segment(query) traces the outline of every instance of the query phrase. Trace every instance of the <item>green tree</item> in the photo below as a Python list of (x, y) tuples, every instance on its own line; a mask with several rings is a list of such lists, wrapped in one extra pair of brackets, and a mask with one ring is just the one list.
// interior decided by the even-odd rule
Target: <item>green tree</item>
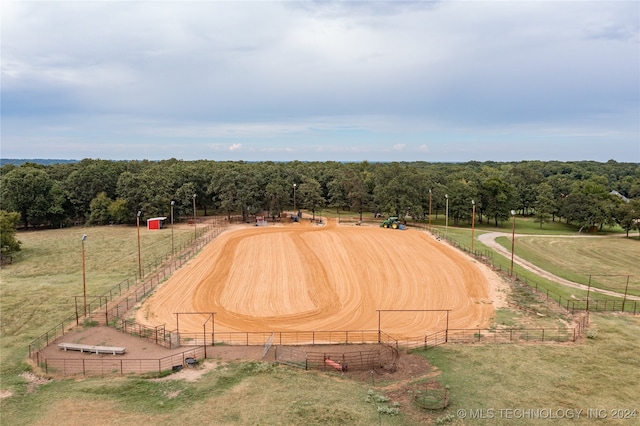
[(127, 206), (127, 202), (123, 199), (119, 198), (111, 202), (108, 208), (108, 214), (111, 221), (116, 224), (125, 224), (129, 222), (130, 218), (130, 212)]
[(112, 201), (105, 192), (100, 192), (91, 202), (90, 207), (89, 220), (89, 224), (96, 225), (105, 225), (110, 223), (111, 218), (109, 209), (112, 203)]
[(114, 198), (116, 195), (116, 191), (118, 179), (122, 170), (121, 163), (104, 160), (95, 160), (87, 159), (82, 161), (77, 166), (77, 170), (70, 173), (64, 182), (64, 189), (67, 198), (73, 207), (76, 218), (88, 218), (90, 214), (90, 205), (92, 201), (99, 193), (104, 192), (108, 198)]
[(633, 217), (635, 215), (634, 224), (632, 228), (638, 230), (639, 237), (640, 239), (640, 199), (633, 199), (631, 201), (633, 213)]
[(510, 216), (510, 211), (514, 205), (513, 196), (513, 190), (509, 183), (498, 177), (492, 177), (484, 181), (480, 189), (480, 198), (483, 211), (486, 216), (494, 219), (496, 228), (498, 226), (498, 222), (502, 220), (508, 220)]
[(382, 212), (389, 215), (403, 218), (409, 211), (417, 215), (422, 214), (422, 198), (417, 179), (418, 174), (416, 169), (400, 163), (393, 163), (383, 168), (377, 169), (375, 177), (374, 202)]
[(372, 181), (372, 175), (368, 168), (368, 163), (365, 162), (357, 164), (350, 164), (343, 168), (335, 174), (334, 178), (328, 185), (329, 205), (337, 209), (349, 209), (358, 213), (361, 221), (362, 219), (363, 211), (370, 206), (372, 195), (370, 190)]
[(125, 200), (128, 212), (128, 223), (134, 222), (138, 211), (144, 211), (144, 206), (146, 198), (145, 193), (146, 191), (143, 186), (143, 179), (139, 174), (128, 171), (124, 171), (119, 177), (116, 190), (118, 198)]
[(347, 195), (348, 191), (347, 187), (348, 183), (348, 178), (341, 174), (338, 174), (333, 180), (329, 182), (327, 186), (328, 190), (328, 206), (336, 208), (336, 213), (339, 213), (340, 209), (345, 210), (351, 207)]
[(135, 173), (128, 171), (121, 173), (118, 180), (116, 191), (117, 197), (127, 201), (127, 207), (132, 221), (135, 220), (138, 211), (142, 211), (144, 217), (151, 217), (167, 215), (170, 209), (170, 202), (174, 195), (174, 191), (171, 185), (169, 178), (161, 166), (154, 164), (148, 166), (141, 171)]
[(172, 180), (166, 171), (166, 167), (161, 164), (154, 164), (149, 167), (139, 174), (141, 189), (140, 194), (142, 198), (141, 207), (145, 217), (155, 217), (168, 215), (170, 210), (170, 202), (174, 195), (174, 189)]
[[(444, 214), (446, 207), (446, 199), (445, 195), (448, 195), (448, 190), (446, 186), (440, 183), (435, 182), (431, 188), (431, 196), (430, 194), (431, 202), (431, 212), (433, 217), (437, 220), (439, 212), (441, 212)], [(426, 212), (429, 213), (429, 194), (427, 194), (427, 207)]]
[(61, 227), (66, 223), (67, 223), (70, 217), (67, 213), (67, 209), (64, 207), (68, 205), (61, 182), (54, 181), (49, 193), (50, 204), (47, 210), (47, 220), (52, 226)]
[(560, 212), (562, 209), (565, 202), (565, 199), (571, 191), (571, 187), (572, 179), (567, 175), (556, 174), (548, 177), (545, 181), (552, 187), (552, 196), (554, 201), (552, 213), (552, 221), (555, 222), (555, 216), (561, 216)]
[(237, 208), (237, 200), (235, 188), (235, 183), (237, 179), (231, 163), (220, 163), (222, 164), (217, 164), (212, 174), (212, 179), (207, 190), (213, 194), (212, 198), (217, 208), (227, 214), (229, 219), (231, 219), (231, 214), (235, 212)]
[(591, 230), (598, 227), (606, 220), (607, 214), (605, 207), (599, 194), (595, 193), (588, 194), (581, 192), (573, 192), (565, 198), (561, 212), (562, 216), (566, 218), (568, 223), (574, 224), (581, 231), (585, 228)]
[(174, 216), (183, 217), (193, 218), (194, 214), (193, 206), (194, 194), (196, 194), (196, 202), (197, 200), (197, 194), (194, 182), (185, 182), (176, 192), (173, 201), (175, 201), (174, 210)]
[(640, 199), (635, 199), (628, 202), (620, 202), (616, 207), (614, 211), (614, 221), (626, 231), (627, 239), (629, 236), (629, 232), (634, 229), (640, 229)]
[(20, 220), (20, 214), (16, 212), (8, 212), (4, 210), (0, 210), (0, 247), (2, 254), (9, 254), (21, 250), (21, 242), (16, 237), (16, 227)]
[(188, 182), (193, 183), (195, 189), (196, 199), (196, 204), (197, 208), (203, 209), (205, 217), (207, 214), (207, 209), (213, 205), (213, 194), (209, 191), (209, 187), (212, 177), (212, 170), (211, 163), (208, 161), (200, 160), (193, 163), (188, 163), (186, 164), (182, 162), (176, 163), (175, 167), (181, 170), (182, 174), (186, 174), (179, 182), (168, 182), (169, 188), (177, 188)]
[(620, 201), (614, 196), (610, 194), (607, 188), (608, 182), (606, 176), (591, 176), (588, 180), (574, 182), (574, 192), (579, 192), (587, 196), (589, 204), (586, 210), (588, 213), (588, 222), (581, 223), (580, 227), (588, 227), (590, 230), (596, 227), (602, 228), (605, 225), (614, 225), (613, 216), (613, 206)]
[(264, 204), (265, 196), (264, 189), (260, 189), (258, 180), (259, 174), (257, 168), (251, 168), (243, 163), (233, 163), (229, 162), (221, 165), (213, 170), (211, 183), (208, 188), (213, 195), (218, 204), (219, 208), (224, 211), (230, 216), (232, 212), (240, 212), (244, 222), (249, 214), (254, 214), (260, 210)]
[(455, 225), (459, 225), (461, 221), (466, 220), (470, 222), (472, 211), (472, 207), (471, 200), (475, 199), (477, 194), (473, 186), (463, 178), (460, 178), (449, 183), (447, 189), (447, 194), (449, 197), (449, 215), (453, 220)]
[(284, 209), (289, 198), (289, 185), (277, 176), (276, 178), (268, 183), (265, 188), (267, 205), (266, 206), (269, 216), (280, 216), (280, 215)]
[(54, 183), (45, 171), (39, 168), (29, 167), (20, 167), (11, 171), (2, 177), (2, 207), (6, 210), (19, 212), (25, 228), (29, 228), (29, 224), (38, 225), (45, 223), (49, 215), (50, 208), (54, 203), (53, 195), (51, 191), (54, 186)]
[(523, 215), (527, 215), (535, 203), (538, 195), (538, 186), (543, 180), (542, 172), (536, 167), (535, 163), (525, 162), (518, 164), (511, 169), (510, 174), (510, 181), (514, 189), (514, 197), (516, 204), (516, 210), (521, 210)]
[(534, 222), (539, 223), (541, 230), (543, 224), (547, 222), (553, 212), (556, 211), (556, 202), (553, 193), (553, 189), (550, 184), (543, 182), (538, 189), (538, 194), (534, 206)]
[(323, 206), (325, 200), (322, 196), (322, 193), (320, 183), (314, 179), (308, 179), (303, 183), (299, 186), (298, 193), (301, 201), (301, 205), (305, 208), (312, 211), (314, 221), (315, 219), (315, 213), (317, 208)]
[(258, 199), (262, 199), (262, 208), (268, 216), (280, 216), (282, 212), (292, 204), (293, 188), (293, 184), (288, 175), (286, 169), (286, 163), (282, 163), (264, 162), (266, 163), (256, 164), (253, 171), (255, 175), (258, 188), (263, 188), (262, 193), (257, 191)]
[(259, 178), (259, 174), (257, 168), (253, 165), (242, 165), (236, 175), (236, 197), (239, 209), (241, 212), (243, 221), (247, 221), (249, 215), (255, 215), (261, 211), (264, 205), (266, 197), (264, 187), (260, 189)]

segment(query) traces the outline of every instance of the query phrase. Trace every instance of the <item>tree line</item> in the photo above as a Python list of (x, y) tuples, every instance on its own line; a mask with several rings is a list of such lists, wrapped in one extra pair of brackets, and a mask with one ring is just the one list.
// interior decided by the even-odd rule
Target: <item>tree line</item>
[(277, 216), (294, 206), (316, 213), (320, 209), (349, 210), (360, 217), (371, 212), (425, 221), (430, 210), (435, 217), (443, 214), (447, 204), (449, 217), (455, 225), (470, 222), (474, 200), (478, 223), (486, 221), (496, 226), (510, 218), (512, 209), (520, 215), (532, 216), (541, 226), (548, 221), (563, 220), (579, 229), (618, 225), (628, 231), (638, 228), (640, 193), (640, 165), (636, 163), (578, 161), (574, 162), (542, 161), (439, 163), (417, 162), (299, 162), (185, 161), (174, 159), (159, 161), (121, 161), (86, 159), (72, 163), (40, 164), (27, 162), (20, 165), (6, 164), (0, 168), (2, 222), (13, 221), (23, 227), (62, 227), (85, 223), (94, 225), (135, 223), (138, 211), (142, 218), (169, 216), (172, 203), (176, 218), (193, 216), (194, 199), (198, 210), (208, 214), (242, 215), (243, 219), (258, 214)]

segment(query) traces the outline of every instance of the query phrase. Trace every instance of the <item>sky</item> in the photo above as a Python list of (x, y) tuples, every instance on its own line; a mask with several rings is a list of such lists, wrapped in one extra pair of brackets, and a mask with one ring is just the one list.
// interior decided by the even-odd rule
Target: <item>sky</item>
[(552, 160), (640, 162), (640, 1), (426, 1), (414, 2), (382, 1), (183, 1), (6, 1), (1, 2), (0, 157), (7, 158), (142, 160), (170, 159), (232, 161), (421, 161), (436, 162)]

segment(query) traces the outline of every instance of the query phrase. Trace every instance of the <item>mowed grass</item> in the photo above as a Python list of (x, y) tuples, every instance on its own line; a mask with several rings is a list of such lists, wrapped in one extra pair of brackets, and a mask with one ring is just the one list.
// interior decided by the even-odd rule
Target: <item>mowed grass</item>
[[(85, 232), (89, 237), (85, 246), (88, 294), (105, 292), (115, 283), (135, 274), (138, 266), (136, 230), (133, 226), (72, 229), (19, 234), (24, 250), (13, 265), (2, 271), (1, 300), (2, 318), (0, 391), (10, 391), (14, 396), (0, 399), (1, 423), (16, 425), (73, 424), (87, 421), (91, 424), (156, 424), (160, 425), (191, 424), (252, 425), (260, 424), (351, 425), (416, 425), (416, 417), (403, 415), (410, 408), (401, 406), (399, 416), (379, 414), (377, 405), (366, 400), (371, 387), (379, 394), (392, 393), (393, 386), (352, 381), (338, 374), (327, 375), (259, 362), (222, 362), (196, 382), (180, 380), (161, 381), (140, 377), (92, 378), (57, 380), (33, 388), (21, 373), (31, 370), (26, 361), (28, 343), (73, 312), (73, 296), (82, 295), (81, 247), (80, 238)], [(451, 405), (444, 411), (423, 413), (423, 423), (440, 422), (460, 424), (470, 421), (458, 418), (458, 409), (557, 408), (639, 409), (636, 396), (640, 393), (640, 317), (612, 314), (591, 314), (590, 337), (576, 344), (470, 345), (441, 346), (422, 354), (440, 370), (439, 382), (450, 387)], [(170, 230), (148, 231), (141, 229), (142, 258), (162, 257), (171, 249)], [(449, 229), (449, 236), (470, 242), (470, 230)], [(193, 236), (191, 228), (179, 236), (176, 228), (176, 237), (187, 241)], [(486, 420), (486, 424), (509, 424), (513, 419)], [(502, 314), (500, 320), (517, 322), (517, 318)], [(619, 424), (633, 424), (626, 419)], [(476, 249), (483, 249), (476, 240)]]
[[(516, 219), (516, 229), (515, 254), (543, 269), (563, 278), (586, 285), (591, 281), (591, 286), (624, 294), (640, 296), (640, 275), (637, 264), (640, 257), (640, 240), (636, 238), (626, 238), (623, 234), (613, 233), (593, 235), (577, 234), (574, 229), (562, 224), (556, 224), (556, 233), (546, 236), (527, 234), (531, 227), (532, 219)], [(532, 273), (515, 263), (513, 269), (515, 276), (544, 292), (549, 291), (556, 300), (586, 299), (587, 291), (563, 286)], [(505, 226), (497, 229), (489, 227), (475, 230), (474, 251), (481, 253), (488, 253), (494, 266), (507, 273), (510, 269), (510, 259), (494, 252), (476, 239), (479, 235), (486, 232), (498, 232), (511, 233), (512, 229)], [(471, 229), (450, 226), (446, 232), (449, 239), (469, 250), (471, 246)], [(511, 250), (511, 236), (497, 237), (496, 241), (509, 251)], [(612, 296), (591, 293), (590, 298), (595, 297), (600, 300), (623, 300)], [(441, 226), (435, 226), (436, 231), (445, 236), (445, 229)]]
[[(517, 234), (540, 235), (577, 235), (577, 229), (573, 226), (557, 220), (544, 223), (542, 227), (531, 217), (516, 216), (515, 221), (515, 229)], [(513, 228), (513, 220), (499, 221), (497, 228), (492, 220), (487, 221), (485, 217), (482, 223), (475, 221), (473, 227), (476, 232), (504, 232), (511, 233)], [(449, 223), (449, 232), (459, 229), (464, 230), (471, 230), (473, 225), (469, 222), (461, 222), (456, 226), (450, 218)], [(624, 230), (617, 226), (603, 228), (597, 235), (603, 235), (624, 234)], [(445, 219), (443, 215), (440, 215), (437, 220), (432, 218), (432, 225), (444, 233), (445, 231)]]
[[(520, 280), (529, 284), (530, 286), (538, 288), (542, 292), (549, 292), (550, 296), (557, 301), (577, 298), (580, 299), (586, 298), (587, 292), (582, 290), (563, 286), (559, 286), (556, 282), (546, 279), (520, 266), (516, 263), (513, 268), (513, 274)], [(509, 273), (510, 267), (510, 258), (505, 257), (495, 252), (490, 248), (477, 240), (478, 236), (486, 231), (475, 230), (474, 251), (479, 254), (488, 258), (488, 263), (497, 270), (505, 274)], [(449, 240), (454, 242), (469, 252), (471, 249), (471, 230), (463, 228), (454, 228), (450, 227), (447, 232)], [(443, 227), (434, 227), (434, 230), (443, 236), (446, 234)], [(510, 251), (510, 238), (500, 237), (496, 241), (501, 242), (508, 241)], [(497, 232), (506, 232), (502, 229), (498, 229)]]
[[(619, 293), (640, 296), (640, 274), (638, 264), (640, 257), (640, 241), (629, 238), (614, 236), (558, 237), (525, 236), (516, 238), (515, 245), (515, 254), (526, 259), (537, 266), (558, 276), (578, 283)], [(511, 238), (501, 237), (497, 241), (503, 246), (511, 250)]]

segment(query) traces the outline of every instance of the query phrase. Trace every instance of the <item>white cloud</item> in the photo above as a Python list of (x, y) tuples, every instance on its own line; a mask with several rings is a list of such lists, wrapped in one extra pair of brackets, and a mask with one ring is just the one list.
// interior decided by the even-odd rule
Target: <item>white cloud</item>
[[(136, 145), (167, 143), (165, 153), (184, 142), (202, 141), (202, 155), (207, 155), (207, 144), (239, 157), (250, 152), (281, 153), (316, 152), (328, 159), (340, 159), (341, 154), (389, 153), (411, 160), (414, 153), (437, 153), (439, 144), (456, 142), (447, 152), (465, 152), (470, 140), (500, 138), (506, 133), (530, 140), (536, 136), (557, 138), (556, 156), (578, 155), (575, 138), (586, 134), (594, 144), (611, 146), (611, 133), (624, 152), (638, 145), (640, 53), (638, 47), (640, 12), (634, 2), (164, 2), (3, 2), (2, 67), (3, 151), (34, 153), (30, 145), (19, 143), (32, 137), (100, 140), (106, 157), (111, 153), (107, 145), (126, 139), (133, 155), (143, 150)], [(74, 143), (64, 157), (76, 157), (84, 152)], [(511, 144), (513, 153), (502, 154), (517, 157), (517, 144)]]

